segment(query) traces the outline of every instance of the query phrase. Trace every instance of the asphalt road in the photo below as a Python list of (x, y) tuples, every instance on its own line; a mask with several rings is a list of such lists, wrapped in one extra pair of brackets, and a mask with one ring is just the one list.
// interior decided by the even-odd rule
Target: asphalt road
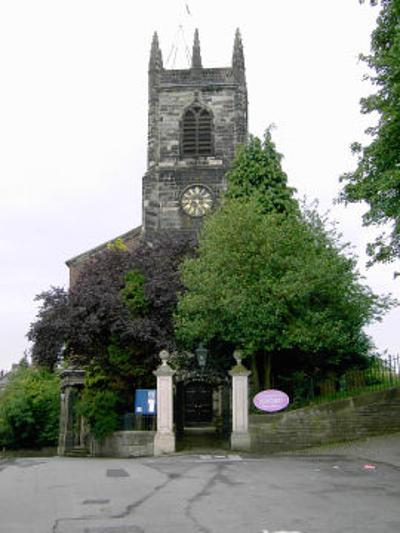
[(233, 455), (203, 454), (137, 459), (23, 458), (0, 463), (0, 533), (230, 533), (273, 533), (277, 532), (316, 533), (398, 533), (400, 529), (400, 468), (395, 464), (384, 462), (367, 463), (365, 459), (350, 453), (331, 455), (325, 449), (324, 454), (259, 457)]

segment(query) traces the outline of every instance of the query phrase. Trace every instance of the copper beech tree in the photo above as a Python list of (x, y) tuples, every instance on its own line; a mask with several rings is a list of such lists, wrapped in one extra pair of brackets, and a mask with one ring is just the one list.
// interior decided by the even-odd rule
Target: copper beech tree
[(182, 289), (179, 266), (184, 256), (193, 253), (194, 241), (185, 237), (165, 236), (150, 244), (143, 240), (134, 251), (129, 251), (121, 243), (117, 243), (95, 256), (86, 266), (74, 286), (67, 292), (59, 288), (52, 288), (36, 297), (42, 302), (36, 321), (31, 324), (28, 336), (33, 343), (32, 357), (35, 364), (53, 369), (63, 358), (87, 369), (92, 386), (98, 389), (105, 388), (117, 391), (122, 402), (126, 393), (126, 403), (131, 398), (133, 387), (141, 384), (145, 385), (152, 376), (158, 352), (163, 348), (173, 350), (175, 346), (174, 328), (172, 318), (176, 306), (177, 294)]

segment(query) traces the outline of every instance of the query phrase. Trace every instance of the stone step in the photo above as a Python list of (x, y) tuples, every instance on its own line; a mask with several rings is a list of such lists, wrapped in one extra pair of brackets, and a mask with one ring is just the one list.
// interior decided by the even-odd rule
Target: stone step
[(89, 453), (87, 449), (85, 448), (73, 448), (65, 451), (65, 456), (72, 457), (88, 457), (89, 455)]

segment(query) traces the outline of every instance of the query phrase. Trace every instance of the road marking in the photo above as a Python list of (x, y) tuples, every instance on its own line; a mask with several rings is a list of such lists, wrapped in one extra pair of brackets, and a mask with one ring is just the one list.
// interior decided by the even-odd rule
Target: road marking
[[(281, 531), (276, 531), (272, 532), (272, 530), (270, 533), (302, 533), (298, 531), (289, 531), (279, 530)], [(270, 532), (267, 530), (263, 530), (262, 533), (268, 533)]]
[(81, 503), (84, 505), (91, 504), (105, 504), (110, 503), (110, 500), (108, 499), (87, 499), (89, 500), (85, 500)]

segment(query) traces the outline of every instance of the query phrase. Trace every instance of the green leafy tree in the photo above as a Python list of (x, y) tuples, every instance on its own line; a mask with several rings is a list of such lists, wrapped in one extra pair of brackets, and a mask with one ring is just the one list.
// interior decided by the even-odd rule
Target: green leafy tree
[(345, 255), (334, 234), (326, 231), (323, 223), (315, 212), (308, 212), (302, 217), (277, 213), (265, 214), (258, 197), (227, 201), (221, 209), (206, 222), (199, 244), (198, 257), (185, 260), (183, 267), (183, 281), (187, 291), (181, 295), (176, 316), (177, 337), (189, 348), (201, 340), (211, 343), (221, 341), (241, 348), (252, 357), (253, 371), (258, 377), (258, 386), (269, 385), (271, 367), (276, 375), (284, 368), (288, 371), (300, 369), (313, 373), (316, 368), (325, 372), (362, 361), (368, 353), (371, 344), (361, 328), (379, 317), (391, 302), (385, 299), (381, 300), (362, 284), (355, 268), (355, 260)]
[(114, 392), (110, 391), (93, 390), (85, 388), (83, 392), (82, 397), (79, 403), (79, 410), (89, 425), (91, 434), (99, 441), (103, 441), (106, 437), (118, 429), (118, 415), (116, 410), (116, 406), (118, 402), (117, 396)]
[(272, 139), (270, 127), (265, 132), (263, 141), (255, 136), (250, 136), (248, 144), (240, 147), (231, 169), (226, 175), (228, 187), (225, 197), (229, 199), (237, 199), (256, 198), (263, 212), (294, 213), (298, 212), (298, 205), (293, 197), (294, 189), (287, 186), (287, 176), (282, 169), (281, 165), (282, 155), (278, 153)]
[(346, 182), (341, 195), (342, 201), (350, 203), (364, 201), (368, 204), (368, 210), (363, 217), (364, 226), (389, 224), (390, 230), (384, 232), (373, 242), (368, 245), (367, 251), (371, 258), (371, 262), (386, 262), (400, 257), (400, 85), (400, 0), (381, 0), (381, 11), (377, 20), (377, 26), (372, 34), (370, 55), (362, 57), (373, 72), (369, 78), (376, 87), (375, 93), (361, 100), (361, 112), (366, 113), (378, 113), (378, 123), (367, 130), (372, 139), (368, 145), (363, 146), (359, 143), (352, 144), (352, 151), (358, 158), (356, 170), (345, 174), (340, 178)]
[(121, 292), (122, 299), (126, 306), (134, 317), (142, 315), (148, 310), (149, 305), (149, 301), (145, 294), (145, 290), (144, 289), (146, 280), (143, 274), (137, 270), (131, 270), (126, 273), (124, 278), (125, 284)]
[(5, 389), (0, 395), (0, 446), (12, 448), (39, 448), (45, 446), (52, 446), (57, 445), (59, 425), (59, 379), (57, 375), (46, 370), (21, 365), (13, 374), (9, 383)]

